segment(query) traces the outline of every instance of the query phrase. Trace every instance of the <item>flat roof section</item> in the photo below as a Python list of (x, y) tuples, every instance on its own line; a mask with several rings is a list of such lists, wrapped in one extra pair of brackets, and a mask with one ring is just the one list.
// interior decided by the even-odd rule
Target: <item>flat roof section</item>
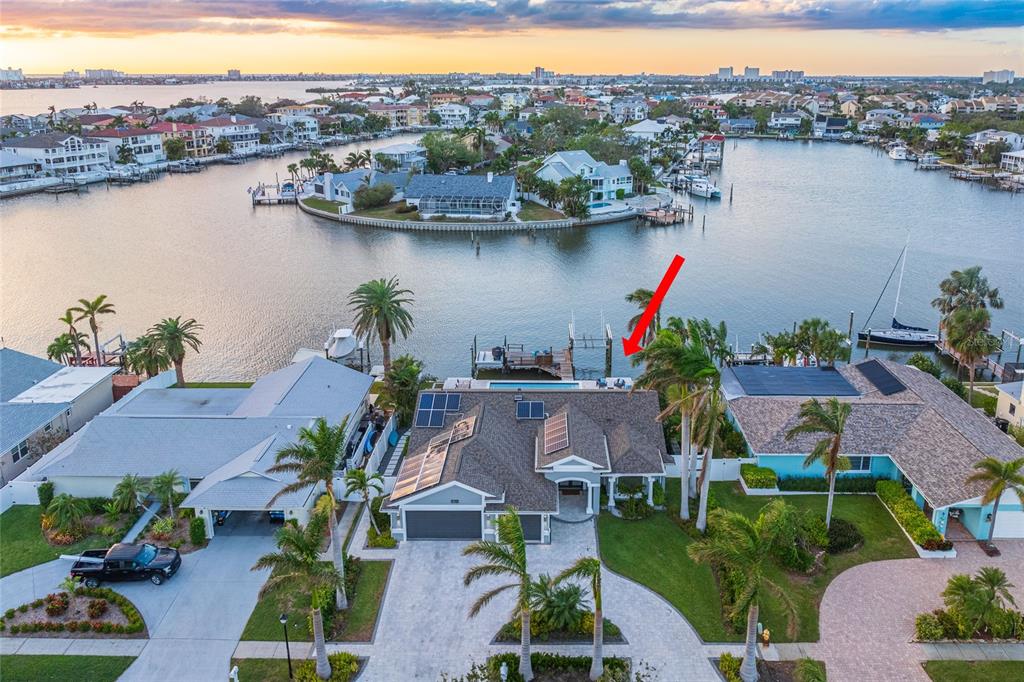
[(835, 368), (800, 367), (747, 366), (735, 366), (730, 369), (748, 396), (797, 396), (804, 397), (827, 396), (860, 396), (859, 392)]

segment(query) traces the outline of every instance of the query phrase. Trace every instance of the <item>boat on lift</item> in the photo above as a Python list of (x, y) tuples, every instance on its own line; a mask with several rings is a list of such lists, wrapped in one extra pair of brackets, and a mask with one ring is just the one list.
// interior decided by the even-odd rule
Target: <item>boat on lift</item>
[[(875, 306), (867, 318), (867, 325), (857, 334), (860, 342), (882, 345), (910, 347), (923, 347), (932, 346), (938, 342), (938, 335), (925, 328), (903, 324), (898, 321), (897, 316), (909, 242), (909, 234), (908, 239), (876, 302)], [(871, 329), (867, 327), (887, 287), (891, 280), (897, 266), (901, 267), (900, 272), (891, 324), (889, 328), (877, 329)]]
[(339, 328), (324, 342), (324, 349), (327, 359), (355, 368), (361, 368), (365, 363), (365, 346), (363, 341), (357, 337), (351, 328)]
[(891, 147), (888, 151), (888, 156), (894, 160), (908, 160), (908, 149), (904, 146), (898, 145)]
[(721, 197), (721, 191), (707, 178), (698, 178), (687, 183), (686, 190), (690, 195), (711, 199)]

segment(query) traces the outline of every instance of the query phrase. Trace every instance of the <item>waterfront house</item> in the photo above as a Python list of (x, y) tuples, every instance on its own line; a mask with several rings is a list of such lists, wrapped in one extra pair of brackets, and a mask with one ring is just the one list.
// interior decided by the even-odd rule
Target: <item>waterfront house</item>
[(432, 93), (428, 95), (428, 104), (432, 109), (445, 104), (454, 103), (459, 103), (463, 101), (463, 95), (457, 93), (447, 92), (443, 92), (439, 93)]
[(373, 104), (369, 106), (369, 113), (387, 118), (391, 128), (401, 128), (428, 125), (427, 109), (422, 105), (415, 104), (409, 105), (389, 104)]
[(71, 175), (105, 170), (111, 162), (107, 144), (103, 141), (85, 138), (67, 133), (55, 132), (8, 139), (0, 143), (0, 147), (25, 157), (31, 158), (40, 164), (42, 172), (53, 175)]
[(305, 104), (289, 105), (275, 109), (274, 113), (290, 116), (303, 117), (315, 117), (328, 115), (331, 111), (331, 105), (312, 102)]
[(933, 113), (916, 113), (904, 119), (904, 123), (909, 127), (919, 127), (928, 130), (937, 130), (942, 128), (948, 120), (945, 115)]
[(812, 127), (812, 133), (815, 138), (826, 139), (835, 139), (839, 137), (845, 132), (849, 125), (849, 119), (842, 117), (836, 117), (818, 113), (815, 117)]
[(1004, 420), (1007, 425), (1019, 429), (1024, 428), (1024, 379), (1012, 382), (999, 384), (996, 387), (998, 393), (995, 414), (997, 420)]
[(440, 117), (440, 126), (447, 128), (459, 128), (464, 127), (469, 124), (471, 111), (468, 106), (452, 102), (451, 102), (432, 107), (432, 112), (436, 114)]
[(69, 367), (8, 348), (0, 348), (0, 485), (5, 485), (69, 435), (76, 432), (97, 414), (110, 406), (113, 400), (112, 376), (119, 370), (115, 367)]
[(376, 150), (373, 155), (373, 168), (380, 170), (380, 158), (388, 160), (396, 172), (406, 172), (411, 171), (422, 172), (426, 164), (425, 149), (422, 145), (413, 143), (397, 143)]
[(848, 118), (856, 118), (860, 114), (862, 107), (855, 97), (842, 102), (839, 107), (841, 113)]
[(260, 133), (254, 119), (241, 115), (232, 114), (232, 115), (213, 118), (203, 121), (199, 124), (207, 129), (213, 137), (215, 146), (222, 139), (228, 139), (232, 144), (232, 151), (236, 153), (254, 152), (259, 144)]
[(120, 156), (122, 148), (131, 150), (133, 162), (141, 164), (149, 164), (167, 161), (162, 144), (161, 133), (147, 128), (117, 128), (91, 131), (84, 134), (89, 139), (100, 140), (107, 144), (109, 157), (112, 161), (117, 162)]
[(374, 186), (386, 183), (391, 185), (396, 191), (391, 201), (400, 201), (403, 197), (403, 193), (411, 175), (407, 172), (383, 173), (376, 170), (358, 169), (340, 173), (324, 173), (315, 177), (313, 183), (314, 195), (323, 199), (341, 204), (339, 213), (349, 213), (355, 210), (354, 203), (354, 195), (359, 188), (367, 185)]
[(215, 104), (202, 104), (189, 107), (176, 107), (170, 108), (162, 113), (162, 118), (166, 121), (172, 120), (183, 121), (186, 119), (191, 119), (198, 122), (204, 121), (216, 117), (221, 113), (221, 109)]
[(670, 125), (661, 121), (646, 119), (637, 123), (623, 128), (626, 135), (635, 140), (639, 140), (651, 142), (661, 139), (669, 134), (674, 128)]
[(753, 133), (756, 128), (756, 120), (752, 118), (729, 118), (721, 122), (720, 128), (723, 133)]
[(214, 511), (263, 514), (272, 510), (303, 524), (321, 491), (311, 487), (281, 497), (269, 507), (271, 500), (284, 486), (296, 481), (295, 474), (268, 472), (281, 448), (296, 442), (299, 429), (310, 426), (321, 416), (334, 426), (349, 418), (343, 450), (350, 459), (338, 464), (339, 472), (361, 462), (368, 430), (369, 393), (372, 377), (319, 357), (310, 357), (261, 377), (249, 388), (171, 388), (175, 380), (173, 370), (148, 380), (91, 421), (22, 474), (19, 481), (52, 481), (56, 494), (67, 493), (79, 497), (109, 497), (119, 480), (127, 473), (147, 479), (174, 468), (181, 476), (180, 489), (188, 495), (179, 506), (192, 509), (206, 522), (208, 538), (214, 536)]
[(315, 117), (306, 113), (293, 113), (283, 109), (266, 116), (267, 120), (285, 126), (288, 131), (286, 135), (293, 141), (315, 141), (319, 139), (320, 135), (319, 123)]
[(871, 122), (880, 125), (887, 122), (891, 124), (896, 125), (905, 118), (904, 112), (890, 108), (877, 108), (866, 111), (864, 119), (867, 122)]
[(581, 177), (591, 184), (590, 202), (592, 207), (614, 200), (620, 200), (628, 193), (632, 192), (633, 179), (626, 160), (621, 160), (616, 166), (596, 161), (586, 150), (556, 152), (546, 157), (536, 174), (538, 178), (558, 183), (573, 175)]
[(773, 111), (767, 124), (769, 129), (780, 132), (796, 132), (800, 127), (803, 120), (810, 118), (806, 112), (798, 110), (786, 110), (784, 111)]
[(539, 391), (501, 389), (502, 383), (448, 380), (453, 390), (421, 392), (409, 437), (408, 453), (399, 471), (397, 481), (381, 509), (390, 515), (392, 535), (399, 540), (495, 540), (496, 519), (508, 505), (517, 507), (528, 543), (550, 543), (552, 519), (580, 522), (598, 512), (604, 487), (611, 506), (627, 495), (641, 496), (651, 503), (655, 484), (664, 485), (665, 465), (669, 461), (660, 422), (657, 393), (619, 389), (584, 388), (573, 382)]
[(161, 134), (161, 140), (164, 145), (171, 139), (182, 139), (185, 144), (185, 153), (187, 158), (202, 158), (215, 153), (214, 146), (214, 138), (209, 129), (197, 124), (184, 123), (173, 121), (162, 121), (152, 125), (147, 129)]
[(1024, 149), (1019, 151), (1005, 152), (1001, 155), (1000, 169), (1018, 175), (1024, 174)]
[(486, 176), (472, 175), (414, 175), (409, 181), (404, 194), (406, 203), (417, 208), (422, 217), (428, 219), (436, 217), (460, 217), (499, 220), (518, 213), (516, 180), (510, 176), (496, 176), (489, 172)]
[(1016, 151), (1024, 149), (1024, 137), (1018, 133), (1007, 131), (1001, 131), (993, 129), (989, 129), (966, 135), (964, 140), (973, 147), (976, 151), (980, 151), (985, 148), (988, 144), (999, 142), (1003, 143), (1009, 146), (1009, 151)]
[[(836, 368), (735, 366), (722, 371), (722, 390), (728, 402), (728, 416), (747, 440), (749, 454), (758, 465), (772, 469), (781, 478), (824, 477), (824, 468), (819, 462), (805, 469), (803, 461), (823, 434), (803, 434), (789, 441), (785, 434), (799, 422), (800, 404), (813, 397), (823, 401), (833, 396), (852, 405), (840, 449), (852, 465), (839, 477), (868, 476), (904, 481), (913, 499), (942, 534), (953, 517), (975, 538), (987, 538), (993, 507), (979, 502), (984, 486), (966, 481), (978, 461), (990, 456), (1005, 462), (1024, 456), (1024, 450), (981, 413), (944, 386), (938, 379), (913, 367), (872, 358)], [(1001, 500), (995, 531), (995, 537), (1024, 537), (1024, 512), (1016, 495), (1009, 492)]]
[(41, 164), (33, 158), (10, 151), (0, 149), (0, 183), (7, 183), (32, 177), (41, 170)]

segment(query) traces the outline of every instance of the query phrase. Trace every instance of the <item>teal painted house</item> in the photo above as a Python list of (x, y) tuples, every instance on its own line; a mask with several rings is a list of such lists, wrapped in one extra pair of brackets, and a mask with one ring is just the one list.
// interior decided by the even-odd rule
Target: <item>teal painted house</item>
[[(912, 367), (875, 358), (836, 368), (739, 366), (723, 369), (722, 390), (728, 402), (730, 418), (747, 440), (750, 455), (762, 466), (773, 469), (780, 478), (825, 476), (822, 464), (804, 468), (803, 461), (823, 435), (804, 434), (788, 441), (785, 434), (799, 422), (800, 403), (813, 397), (823, 401), (833, 396), (853, 404), (842, 442), (842, 453), (850, 459), (851, 469), (838, 474), (842, 477), (869, 476), (903, 481), (916, 504), (923, 509), (941, 533), (956, 537), (987, 538), (992, 524), (992, 505), (981, 505), (982, 485), (965, 483), (975, 463), (988, 456), (1006, 461), (1024, 457), (1024, 450), (979, 411), (974, 409), (930, 375)], [(1008, 492), (1001, 500), (993, 536), (1000, 538), (1024, 538), (1024, 508), (1015, 492)]]

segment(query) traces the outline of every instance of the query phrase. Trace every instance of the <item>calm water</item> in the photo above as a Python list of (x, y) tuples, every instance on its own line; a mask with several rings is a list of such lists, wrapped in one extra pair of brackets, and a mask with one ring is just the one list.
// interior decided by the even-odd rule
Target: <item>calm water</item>
[(142, 85), (134, 86), (112, 85), (88, 86), (75, 89), (32, 89), (0, 91), (0, 116), (14, 113), (31, 114), (45, 113), (52, 104), (57, 109), (80, 107), (96, 102), (101, 108), (129, 104), (133, 101), (141, 101), (150, 106), (169, 107), (187, 97), (198, 99), (204, 97), (214, 100), (224, 97), (237, 101), (247, 95), (260, 96), (266, 103), (285, 98), (306, 101), (314, 98), (318, 95), (305, 92), (307, 88), (320, 87), (331, 88), (348, 87), (352, 81), (220, 81), (207, 83), (172, 85)]
[[(486, 348), (505, 337), (533, 348), (564, 344), (572, 317), (580, 331), (598, 334), (604, 319), (619, 336), (633, 310), (622, 297), (637, 287), (654, 288), (676, 251), (687, 260), (665, 306), (665, 313), (723, 319), (744, 350), (765, 330), (776, 331), (808, 316), (822, 316), (845, 331), (850, 309), (861, 327), (911, 228), (912, 246), (903, 289), (901, 321), (934, 328), (937, 317), (929, 305), (939, 280), (952, 269), (979, 263), (1006, 300), (1006, 309), (995, 312), (995, 328), (1024, 328), (1021, 209), (1024, 199), (948, 179), (943, 173), (920, 172), (861, 146), (745, 141), (729, 143), (719, 183), (725, 194), (735, 184), (735, 202), (699, 203), (695, 223), (667, 228), (636, 228), (630, 223), (538, 235), (484, 234), (478, 255), (468, 235), (418, 234), (350, 227), (310, 217), (291, 207), (251, 208), (244, 188), (272, 178), (295, 158), (263, 160), (240, 166), (216, 166), (200, 174), (169, 176), (149, 184), (109, 189), (98, 187), (80, 196), (33, 195), (0, 204), (2, 334), (7, 345), (39, 354), (62, 327), (55, 320), (76, 298), (106, 293), (117, 306), (117, 318), (104, 321), (105, 331), (138, 335), (162, 315), (192, 315), (205, 324), (203, 352), (185, 367), (196, 378), (248, 378), (283, 365), (299, 346), (318, 348), (328, 333), (349, 320), (346, 294), (366, 279), (395, 274), (416, 293), (416, 332), (395, 349), (425, 358), (432, 374), (466, 376), (474, 333)], [(589, 369), (603, 366), (602, 351), (581, 351), (577, 361)], [(888, 324), (894, 285), (875, 317), (876, 324)], [(616, 372), (632, 373), (617, 342), (614, 363)], [(339, 159), (351, 150), (334, 148)]]

